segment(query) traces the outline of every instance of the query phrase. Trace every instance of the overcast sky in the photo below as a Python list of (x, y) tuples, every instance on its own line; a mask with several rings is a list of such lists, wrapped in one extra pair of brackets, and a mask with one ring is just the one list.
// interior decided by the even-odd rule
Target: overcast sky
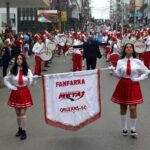
[(110, 4), (109, 0), (92, 0), (91, 2), (92, 12), (92, 16), (97, 19), (108, 19), (109, 17)]

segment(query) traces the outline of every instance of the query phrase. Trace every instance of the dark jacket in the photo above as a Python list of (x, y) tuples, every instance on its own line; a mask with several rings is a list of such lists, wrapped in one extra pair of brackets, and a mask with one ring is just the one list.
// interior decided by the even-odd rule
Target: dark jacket
[(5, 46), (2, 50), (2, 54), (3, 52), (4, 54), (2, 57), (3, 62), (9, 62), (11, 58), (11, 53), (10, 48), (6, 47)]
[(110, 44), (106, 43), (101, 43), (97, 41), (92, 38), (91, 38), (87, 40), (88, 41), (83, 43), (85, 44), (74, 46), (72, 47), (75, 48), (83, 48), (84, 52), (84, 58), (101, 58), (102, 56), (100, 51), (99, 46), (106, 46)]
[(100, 52), (99, 45), (100, 47), (100, 43), (92, 39), (90, 40), (89, 40), (83, 44), (84, 56), (84, 58), (88, 59), (89, 58), (101, 58), (102, 57)]

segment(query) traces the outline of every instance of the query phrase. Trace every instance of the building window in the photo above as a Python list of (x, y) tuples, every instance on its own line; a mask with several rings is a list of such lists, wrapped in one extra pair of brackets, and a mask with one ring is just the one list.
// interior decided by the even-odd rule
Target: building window
[(24, 9), (20, 8), (20, 21), (23, 21), (23, 10)]
[[(14, 13), (10, 13), (10, 23), (11, 27), (15, 27), (16, 25), (16, 18)], [(6, 27), (7, 23), (7, 18), (6, 20), (7, 16), (6, 18), (6, 13), (2, 13), (1, 16), (1, 25), (2, 27)]]
[(35, 21), (36, 16), (36, 12), (37, 10), (36, 9), (32, 9), (32, 21)]

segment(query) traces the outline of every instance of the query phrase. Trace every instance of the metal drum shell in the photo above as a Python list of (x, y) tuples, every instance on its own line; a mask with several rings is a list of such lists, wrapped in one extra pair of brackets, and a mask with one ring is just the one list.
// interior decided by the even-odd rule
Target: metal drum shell
[(134, 44), (135, 52), (138, 53), (142, 53), (146, 51), (146, 45), (144, 41), (142, 40), (137, 40)]
[(47, 61), (51, 59), (52, 57), (52, 51), (49, 51), (45, 49), (43, 49), (40, 53), (40, 57), (43, 61)]

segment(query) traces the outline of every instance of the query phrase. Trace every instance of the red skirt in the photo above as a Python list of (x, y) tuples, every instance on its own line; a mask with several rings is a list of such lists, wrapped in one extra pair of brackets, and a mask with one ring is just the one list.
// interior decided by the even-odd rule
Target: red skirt
[(29, 107), (33, 105), (31, 94), (27, 86), (23, 87), (18, 87), (18, 90), (14, 91), (16, 90), (12, 90), (12, 91), (9, 98), (8, 104), (10, 107), (21, 108), (25, 108)]
[(143, 99), (139, 83), (138, 82), (134, 82), (130, 80), (132, 79), (125, 78), (121, 78), (117, 85), (117, 86), (112, 96), (111, 101), (118, 104), (123, 104), (127, 105), (140, 104), (144, 102)]
[(145, 53), (144, 51), (144, 63), (147, 68), (150, 69), (150, 51), (146, 51)]

